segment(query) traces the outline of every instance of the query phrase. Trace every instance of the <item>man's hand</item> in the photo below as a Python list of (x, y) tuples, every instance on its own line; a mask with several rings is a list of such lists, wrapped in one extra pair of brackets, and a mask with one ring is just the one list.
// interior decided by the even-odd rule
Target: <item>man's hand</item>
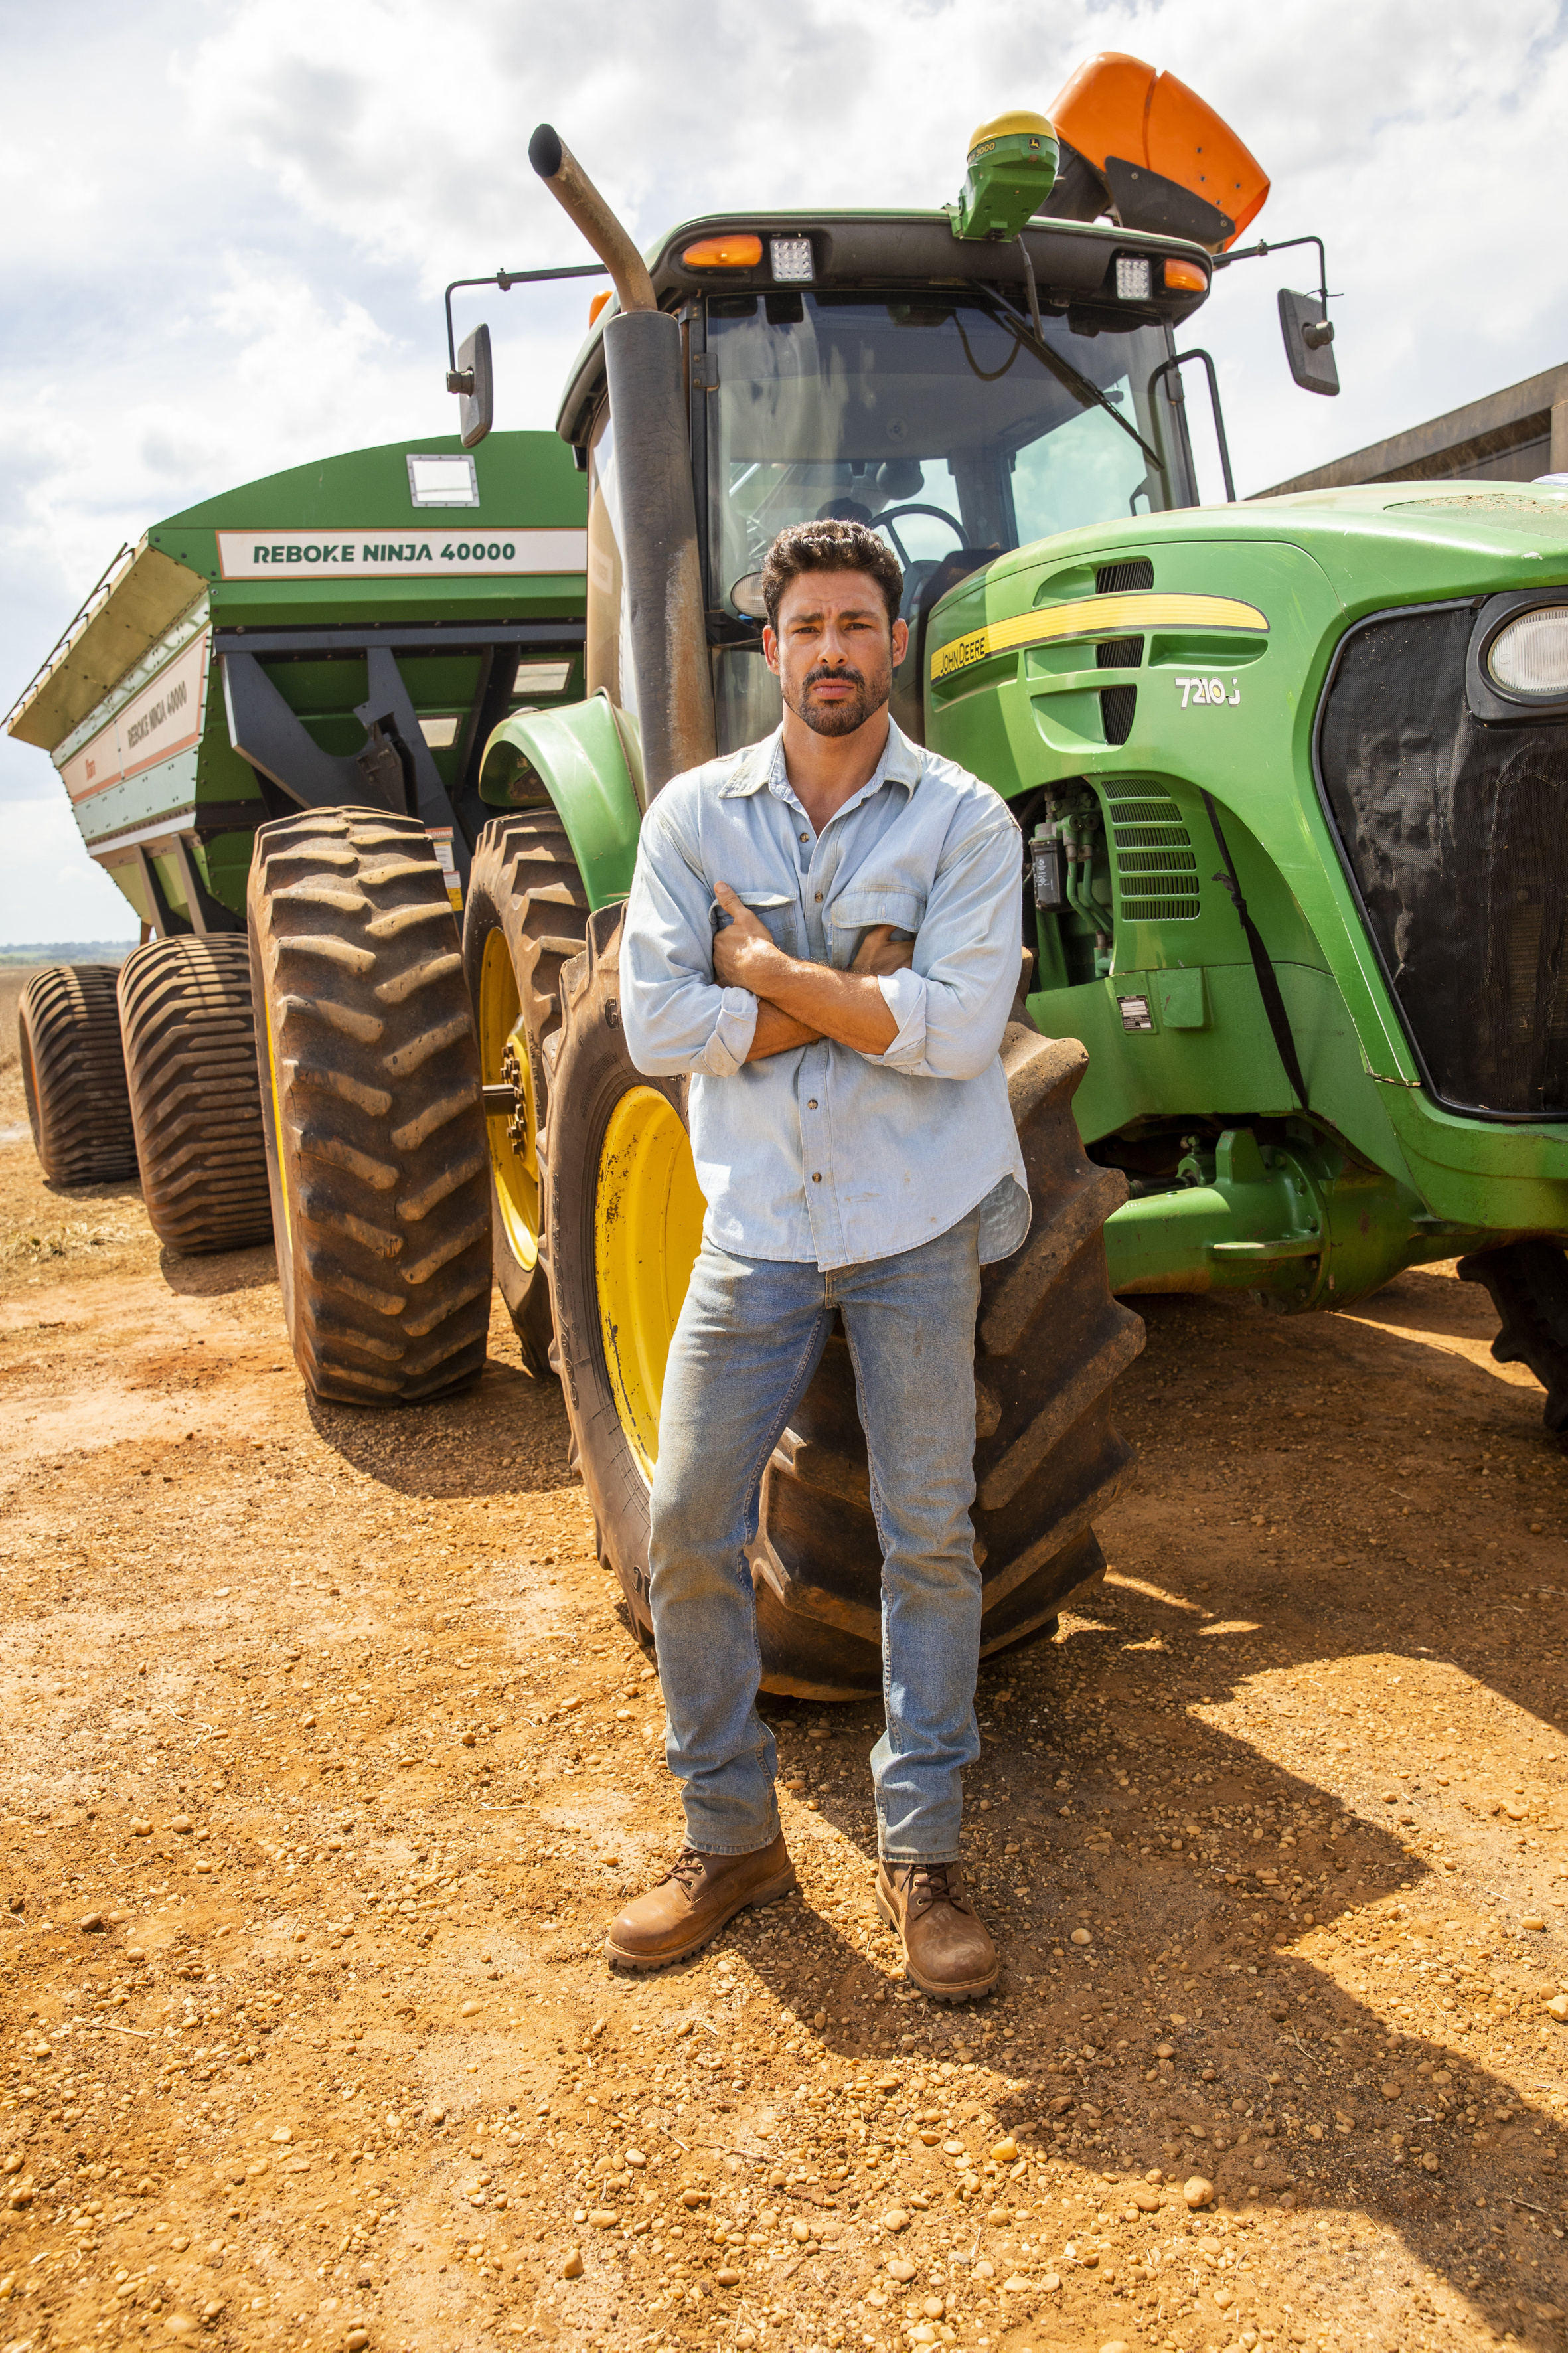
[(775, 976), (784, 957), (760, 917), (747, 908), (728, 885), (721, 882), (715, 886), (714, 896), (730, 920), (726, 927), (715, 934), (713, 954), (714, 980), (721, 986), (743, 987), (759, 996), (767, 996), (766, 981), (771, 966)]
[(866, 932), (849, 968), (854, 973), (876, 976), (886, 976), (912, 965), (914, 940), (910, 935), (895, 934), (895, 927), (886, 923), (870, 926)]

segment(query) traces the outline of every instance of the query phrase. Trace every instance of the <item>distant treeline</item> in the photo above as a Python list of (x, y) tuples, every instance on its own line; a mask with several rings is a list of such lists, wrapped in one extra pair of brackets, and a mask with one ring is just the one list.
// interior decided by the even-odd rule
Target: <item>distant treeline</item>
[(121, 963), (137, 944), (134, 939), (115, 941), (64, 942), (0, 945), (0, 967), (86, 961)]

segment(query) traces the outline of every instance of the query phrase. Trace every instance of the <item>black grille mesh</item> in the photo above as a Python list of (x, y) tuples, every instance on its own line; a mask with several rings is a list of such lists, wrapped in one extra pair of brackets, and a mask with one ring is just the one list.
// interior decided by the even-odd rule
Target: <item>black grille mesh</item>
[(1201, 913), (1196, 857), (1178, 805), (1157, 788), (1143, 783), (1109, 780), (1104, 785), (1121, 917), (1128, 922), (1166, 922), (1194, 919)]
[(1145, 556), (1122, 560), (1099, 567), (1096, 574), (1096, 594), (1104, 595), (1150, 589), (1153, 585), (1152, 561)]
[(1326, 797), (1399, 1006), (1438, 1097), (1454, 1107), (1535, 1119), (1568, 1115), (1568, 723), (1480, 724), (1468, 714), (1463, 680), (1475, 609), (1468, 606), (1387, 617), (1361, 628), (1346, 644), (1324, 705), (1320, 738), (1321, 773)]

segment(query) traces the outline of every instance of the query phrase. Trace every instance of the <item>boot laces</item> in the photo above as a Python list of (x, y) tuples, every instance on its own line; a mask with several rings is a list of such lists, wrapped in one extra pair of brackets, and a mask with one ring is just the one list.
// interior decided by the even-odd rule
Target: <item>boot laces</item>
[(942, 1862), (927, 1864), (907, 1865), (906, 1891), (909, 1901), (922, 1911), (945, 1904), (961, 1912), (968, 1911), (957, 1883), (958, 1865)]
[(679, 1884), (689, 1898), (705, 1875), (706, 1859), (700, 1852), (685, 1847), (665, 1876), (667, 1882), (674, 1882)]

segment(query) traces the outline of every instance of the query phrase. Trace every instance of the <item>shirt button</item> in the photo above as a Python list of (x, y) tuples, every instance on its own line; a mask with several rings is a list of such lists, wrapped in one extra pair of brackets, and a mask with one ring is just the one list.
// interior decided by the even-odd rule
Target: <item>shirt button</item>
[(814, 1111), (819, 1107), (816, 1099), (808, 1099), (807, 1108)]
[(815, 894), (816, 903), (821, 904), (823, 901), (823, 892), (818, 892)]
[(818, 1183), (822, 1181), (821, 1176), (820, 1172), (813, 1172), (811, 1180), (815, 1183)]
[(807, 834), (803, 831), (798, 838), (802, 843), (805, 843), (809, 838)]

